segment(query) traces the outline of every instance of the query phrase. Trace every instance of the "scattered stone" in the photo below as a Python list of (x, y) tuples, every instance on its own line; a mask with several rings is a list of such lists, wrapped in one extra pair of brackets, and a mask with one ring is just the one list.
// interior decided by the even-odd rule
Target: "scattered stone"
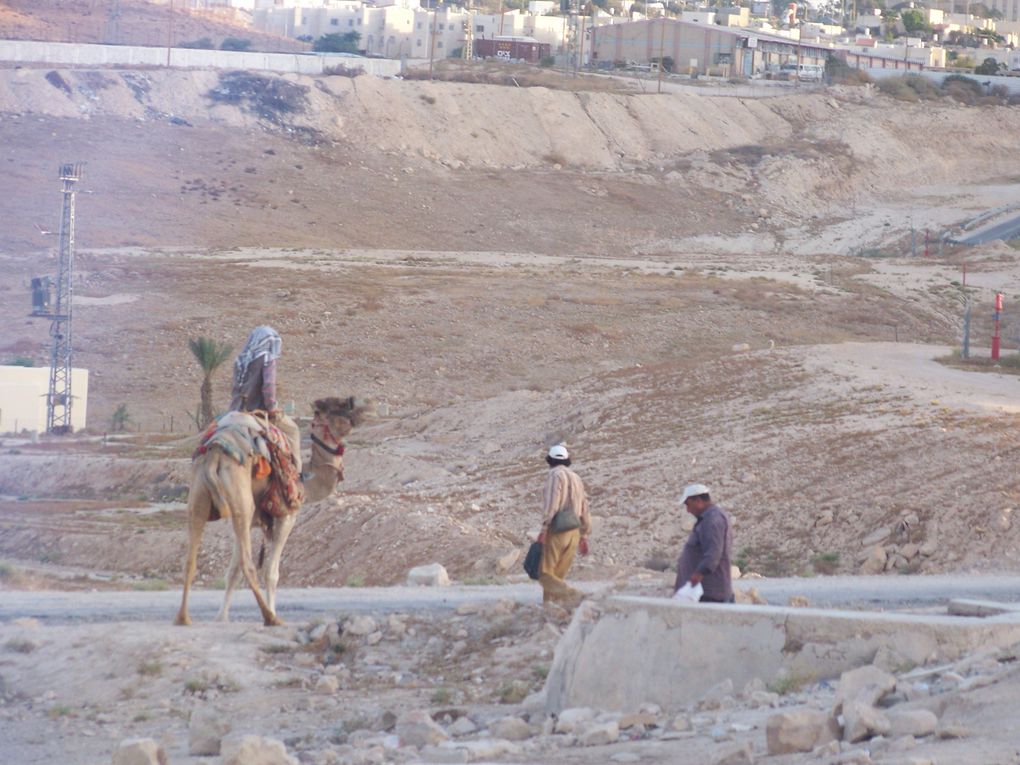
[(713, 765), (754, 765), (755, 760), (753, 750), (749, 742), (745, 742), (738, 745), (731, 745), (723, 749), (712, 761)]
[(884, 714), (869, 704), (859, 700), (844, 702), (842, 714), (844, 722), (843, 735), (843, 740), (851, 743), (855, 743), (869, 739), (879, 735), (888, 735), (891, 730), (891, 723)]
[(766, 726), (766, 736), (768, 751), (770, 755), (812, 751), (816, 747), (838, 738), (839, 730), (834, 720), (823, 712), (812, 710), (800, 710), (792, 712), (778, 713), (769, 717)]
[(449, 736), (438, 724), (434, 722), (428, 712), (422, 711), (412, 711), (404, 714), (398, 719), (394, 730), (400, 741), (401, 745), (421, 747), (430, 745), (435, 746), (447, 740)]
[(407, 578), (407, 584), (410, 586), (419, 586), (442, 587), (449, 586), (451, 582), (446, 569), (437, 563), (412, 568), (408, 573)]
[(868, 665), (845, 672), (841, 675), (837, 691), (833, 712), (838, 715), (841, 711), (845, 702), (856, 701), (868, 706), (872, 706), (896, 688), (896, 678), (890, 674), (872, 665)]
[(469, 762), (469, 754), (467, 750), (462, 748), (449, 748), (445, 746), (433, 747), (435, 746), (428, 746), (421, 749), (420, 756), (423, 761), (429, 763), (450, 763), (457, 764)]
[(633, 763), (641, 761), (641, 756), (633, 752), (623, 751), (625, 752), (619, 752), (609, 757), (610, 761), (616, 763)]
[(862, 541), (862, 547), (868, 548), (880, 545), (888, 539), (891, 534), (891, 529), (887, 527), (883, 527), (875, 530), (865, 537)]
[(279, 740), (252, 735), (232, 735), (223, 739), (221, 745), (222, 765), (298, 765), (298, 760), (287, 754), (285, 745)]
[(637, 726), (641, 726), (645, 728), (656, 727), (658, 724), (658, 719), (656, 715), (649, 712), (641, 712), (639, 713), (626, 715), (619, 720), (618, 724), (619, 730), (627, 730)]
[(970, 730), (962, 724), (950, 722), (943, 722), (938, 725), (935, 731), (936, 737), (940, 739), (951, 739), (966, 738), (971, 735)]
[(792, 595), (788, 601), (788, 606), (798, 608), (806, 608), (810, 607), (810, 601), (806, 596), (798, 595)]
[(595, 723), (585, 726), (579, 737), (580, 744), (583, 746), (604, 746), (615, 742), (619, 740), (619, 728), (616, 721), (606, 721), (608, 722)]
[(734, 344), (731, 348), (732, 352), (737, 353), (746, 352), (750, 350), (750, 344), (746, 343), (740, 343)]
[(324, 695), (333, 695), (337, 693), (339, 689), (339, 679), (334, 675), (322, 675), (317, 679), (315, 686), (315, 692)]
[(755, 691), (747, 698), (753, 708), (767, 707), (778, 707), (780, 702), (780, 697), (778, 693), (763, 691)]
[(188, 751), (190, 756), (208, 756), (219, 755), (221, 751), (221, 739), (230, 732), (229, 719), (222, 713), (214, 709), (206, 707), (200, 707), (191, 714), (188, 729)]
[(583, 724), (593, 720), (596, 714), (595, 711), (589, 708), (578, 707), (565, 709), (558, 716), (554, 728), (554, 732), (559, 733), (575, 733)]
[(693, 726), (689, 718), (684, 715), (679, 715), (672, 720), (667, 727), (667, 730), (671, 732), (688, 732), (693, 730)]
[(870, 551), (860, 569), (860, 573), (864, 575), (873, 575), (882, 573), (885, 569), (888, 558), (887, 554), (884, 548), (880, 546), (875, 546)]
[(938, 719), (934, 713), (926, 709), (914, 709), (912, 710), (890, 710), (886, 715), (890, 724), (890, 734), (896, 736), (922, 737), (932, 735), (935, 731), (938, 724)]
[(887, 751), (892, 752), (901, 752), (908, 751), (916, 747), (918, 743), (917, 739), (910, 735), (905, 735), (891, 741), (887, 747)]
[(453, 736), (464, 736), (476, 733), (479, 727), (466, 715), (459, 717), (449, 726), (448, 731)]
[(731, 679), (727, 679), (709, 689), (703, 696), (699, 704), (700, 708), (706, 710), (720, 709), (725, 707), (732, 706), (733, 702), (734, 685)]
[(488, 727), (494, 737), (511, 741), (519, 741), (527, 739), (533, 735), (530, 726), (525, 721), (518, 717), (512, 716), (507, 716), (496, 721)]
[(167, 765), (168, 761), (165, 751), (156, 741), (150, 738), (136, 738), (123, 740), (114, 752), (112, 758), (112, 765)]
[(498, 559), (497, 564), (497, 570), (501, 573), (506, 573), (512, 570), (516, 565), (520, 557), (520, 550), (514, 549), (509, 552)]
[(375, 619), (367, 615), (357, 615), (346, 620), (343, 625), (343, 632), (347, 634), (358, 636), (366, 636), (376, 631), (378, 627)]
[(757, 587), (750, 587), (746, 588), (734, 588), (735, 602), (739, 604), (768, 605), (768, 601), (761, 594)]
[(467, 751), (469, 761), (480, 761), (495, 760), (508, 755), (516, 755), (520, 752), (520, 748), (511, 742), (497, 739), (478, 739), (480, 740), (451, 742), (450, 746)]

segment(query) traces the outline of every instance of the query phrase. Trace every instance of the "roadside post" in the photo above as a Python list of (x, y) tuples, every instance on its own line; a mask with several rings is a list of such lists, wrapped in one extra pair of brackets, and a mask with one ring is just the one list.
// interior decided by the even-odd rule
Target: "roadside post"
[(1000, 357), (1000, 324), (1001, 314), (1003, 307), (1003, 293), (996, 293), (995, 297), (994, 330), (991, 347), (991, 360), (998, 361)]

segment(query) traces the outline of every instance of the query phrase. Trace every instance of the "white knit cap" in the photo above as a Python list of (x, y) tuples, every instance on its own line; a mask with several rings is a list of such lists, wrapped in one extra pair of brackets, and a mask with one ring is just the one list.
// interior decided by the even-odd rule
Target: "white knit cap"
[(549, 458), (560, 460), (564, 460), (569, 459), (569, 454), (567, 449), (564, 444), (558, 444), (550, 447), (548, 454)]

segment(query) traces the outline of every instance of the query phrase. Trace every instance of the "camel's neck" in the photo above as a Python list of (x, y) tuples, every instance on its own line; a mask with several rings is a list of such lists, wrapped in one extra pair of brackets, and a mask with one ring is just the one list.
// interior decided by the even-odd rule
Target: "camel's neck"
[(329, 461), (320, 462), (313, 459), (308, 474), (305, 478), (305, 502), (309, 504), (322, 501), (337, 489), (337, 467)]

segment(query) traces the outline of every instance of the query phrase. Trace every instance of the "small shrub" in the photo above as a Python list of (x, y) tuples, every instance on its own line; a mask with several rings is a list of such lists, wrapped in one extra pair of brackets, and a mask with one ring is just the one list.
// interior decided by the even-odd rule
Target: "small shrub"
[(951, 74), (946, 77), (942, 84), (942, 89), (945, 94), (959, 102), (968, 105), (974, 105), (984, 94), (982, 85), (976, 79), (957, 74)]
[(834, 574), (838, 568), (840, 560), (840, 556), (838, 552), (830, 552), (815, 556), (811, 560), (811, 564), (813, 568), (817, 573), (829, 575)]
[(808, 679), (795, 674), (791, 674), (779, 678), (771, 683), (767, 684), (767, 690), (773, 693), (777, 693), (781, 696), (797, 691), (807, 683)]
[(170, 588), (168, 584), (164, 579), (146, 579), (132, 584), (132, 589), (136, 591), (164, 591)]
[(261, 650), (265, 653), (272, 655), (288, 653), (292, 653), (295, 649), (294, 646), (286, 644), (270, 644), (272, 645), (263, 646)]
[(227, 37), (220, 43), (220, 49), (226, 51), (246, 51), (250, 49), (251, 45), (251, 40), (249, 39), (232, 37)]
[(192, 41), (178, 43), (178, 47), (189, 49), (202, 49), (213, 50), (217, 47), (210, 37), (203, 37)]
[(519, 680), (516, 680), (504, 685), (499, 692), (499, 699), (502, 704), (519, 704), (528, 696), (529, 688), (527, 684)]
[(7, 651), (26, 654), (34, 651), (37, 647), (32, 641), (25, 639), (19, 639), (15, 638), (7, 641), (4, 646)]
[(430, 699), (432, 704), (439, 705), (445, 705), (451, 702), (452, 695), (449, 689), (442, 687), (434, 690)]
[(6, 363), (9, 366), (28, 367), (30, 368), (35, 366), (35, 362), (32, 358), (24, 356), (17, 356)]
[(140, 663), (137, 669), (138, 674), (145, 676), (159, 676), (162, 672), (163, 668), (160, 662), (156, 660), (147, 660)]
[(546, 68), (552, 67), (555, 63), (555, 60), (553, 56), (545, 56), (540, 59), (539, 66)]
[(341, 64), (323, 68), (323, 74), (329, 76), (342, 76), (350, 78), (355, 78), (364, 75), (366, 71), (361, 67), (354, 67)]
[(349, 575), (345, 583), (345, 586), (350, 587), (365, 587), (365, 577), (362, 575)]
[(436, 98), (433, 96), (425, 94), (421, 94), (420, 97), (421, 100), (426, 103), (432, 105), (436, 103)]
[(64, 705), (57, 705), (47, 709), (47, 715), (52, 719), (57, 719), (70, 716), (72, 713), (71, 707)]

